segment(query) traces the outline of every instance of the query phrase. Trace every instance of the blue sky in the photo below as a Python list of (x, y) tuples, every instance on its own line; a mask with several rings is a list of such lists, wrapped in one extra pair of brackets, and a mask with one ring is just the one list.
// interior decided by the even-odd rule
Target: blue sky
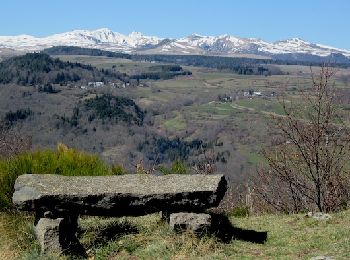
[(209, 35), (231, 34), (242, 37), (255, 37), (270, 41), (299, 37), (312, 42), (325, 44), (342, 48), (350, 49), (350, 0), (210, 0), (174, 0), (170, 1), (162, 0), (126, 0), (122, 1), (112, 0), (0, 0), (0, 35), (30, 34), (36, 36), (45, 36), (74, 29), (87, 29), (108, 28), (126, 34), (136, 30), (148, 35), (177, 38), (194, 33)]

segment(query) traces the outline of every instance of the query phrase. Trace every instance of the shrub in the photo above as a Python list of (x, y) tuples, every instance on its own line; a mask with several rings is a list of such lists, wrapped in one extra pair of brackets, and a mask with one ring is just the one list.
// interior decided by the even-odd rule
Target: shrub
[(128, 173), (124, 167), (120, 165), (116, 165), (112, 166), (111, 170), (113, 175), (123, 175)]
[(171, 167), (171, 172), (174, 174), (186, 174), (188, 173), (188, 169), (184, 162), (180, 161), (178, 161), (178, 160), (174, 162)]
[(11, 208), (11, 199), (12, 197), (14, 184), (17, 177), (23, 174), (58, 174), (68, 176), (88, 176), (109, 175), (116, 174), (116, 171), (111, 170), (103, 161), (96, 156), (70, 148), (60, 143), (57, 150), (45, 150), (26, 153), (7, 159), (0, 160), (0, 210)]
[(24, 120), (33, 114), (32, 110), (28, 108), (26, 109), (19, 109), (13, 112), (14, 111), (11, 111), (7, 112), (5, 116), (5, 120), (6, 124), (7, 124), (11, 125), (20, 120)]
[(235, 207), (231, 210), (230, 215), (230, 216), (237, 217), (248, 217), (249, 215), (249, 211), (248, 207), (244, 206), (237, 206), (239, 207)]
[(158, 166), (158, 170), (164, 174), (166, 175), (169, 174), (187, 174), (188, 172), (188, 168), (184, 162), (177, 160), (176, 161), (172, 163), (171, 167), (167, 167), (163, 165)]

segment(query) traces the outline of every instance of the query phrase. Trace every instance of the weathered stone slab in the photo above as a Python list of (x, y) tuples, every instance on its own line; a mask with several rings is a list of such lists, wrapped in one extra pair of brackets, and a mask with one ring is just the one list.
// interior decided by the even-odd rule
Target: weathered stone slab
[(65, 217), (69, 215), (125, 216), (138, 216), (161, 211), (182, 212), (195, 212), (217, 206), (226, 192), (227, 181), (223, 175), (172, 175), (160, 176), (131, 174), (119, 176), (90, 176), (82, 177), (70, 176), (29, 174), (20, 176), (16, 181), (13, 202), (20, 210), (31, 211), (36, 211), (38, 218), (49, 215), (53, 217)]
[(169, 224), (171, 228), (175, 231), (182, 231), (187, 230), (192, 231), (195, 233), (206, 233), (210, 231), (211, 229), (212, 222), (211, 217), (209, 214), (203, 214), (205, 213), (200, 214), (194, 213), (186, 213), (180, 212), (182, 213), (174, 213), (170, 215), (170, 220)]

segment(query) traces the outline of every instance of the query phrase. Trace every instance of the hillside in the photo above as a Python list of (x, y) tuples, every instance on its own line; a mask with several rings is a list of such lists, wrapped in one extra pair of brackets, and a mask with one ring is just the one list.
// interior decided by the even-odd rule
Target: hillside
[[(140, 80), (147, 79), (168, 79), (184, 75), (191, 75), (191, 71), (185, 71), (179, 66), (164, 65), (162, 66), (154, 66), (149, 72), (141, 72), (134, 75), (128, 75), (120, 72), (114, 68), (106, 69), (98, 69), (88, 64), (82, 64), (77, 62), (63, 61), (57, 58), (53, 58), (45, 53), (30, 53), (25, 55), (9, 58), (0, 63), (0, 84), (5, 84), (14, 83), (20, 85), (30, 85), (34, 86), (41, 85), (59, 84), (60, 85), (75, 84), (75, 86), (79, 86), (91, 84), (95, 86), (95, 82), (101, 82), (116, 87), (128, 84), (134, 86), (139, 84)], [(101, 55), (107, 53), (101, 52), (94, 52), (95, 55)], [(124, 57), (124, 54), (116, 55), (112, 57)]]
[(40, 53), (32, 53), (7, 59), (0, 63), (0, 83), (3, 84), (15, 83), (20, 85), (57, 84), (65, 84), (75, 82), (104, 81), (107, 79), (122, 79), (124, 75), (115, 72), (111, 73), (107, 71), (101, 71), (91, 66), (78, 63), (64, 62), (58, 59), (52, 59), (49, 55)]
[[(57, 57), (65, 64), (78, 64), (91, 67), (99, 71), (114, 71), (127, 76), (126, 80), (139, 78), (139, 85), (114, 87), (107, 84), (101, 87), (91, 86), (85, 88), (73, 87), (84, 83), (74, 82), (69, 87), (58, 84), (52, 84), (52, 89), (47, 86), (22, 86), (15, 83), (0, 85), (0, 120), (7, 120), (8, 126), (26, 136), (31, 136), (34, 149), (55, 147), (59, 142), (97, 154), (110, 163), (120, 164), (131, 171), (142, 160), (146, 168), (151, 168), (156, 164), (171, 165), (178, 159), (190, 170), (204, 169), (208, 161), (216, 171), (224, 173), (233, 182), (241, 183), (256, 172), (256, 167), (263, 163), (260, 152), (262, 146), (270, 143), (273, 130), (269, 125), (272, 115), (281, 113), (281, 108), (276, 95), (284, 90), (288, 99), (297, 99), (302, 89), (310, 85), (310, 68), (305, 66), (285, 65), (273, 65), (280, 75), (247, 75), (235, 73), (228, 69), (222, 69), (177, 65), (170, 62), (183, 57), (158, 55), (165, 61), (160, 63), (114, 57), (79, 55), (59, 55), (50, 57), (52, 61)], [(339, 68), (335, 81), (341, 100), (341, 107), (348, 109), (350, 73), (348, 68)], [(178, 72), (192, 71), (192, 75), (176, 76), (169, 79), (152, 79), (140, 77), (144, 75), (173, 75)], [(219, 64), (222, 60), (218, 58), (203, 57), (197, 64)], [(131, 106), (119, 106), (119, 101), (126, 97)], [(195, 56), (188, 56), (188, 60), (178, 62), (196, 61)], [(94, 102), (90, 109), (85, 105)], [(249, 96), (255, 92), (261, 96)], [(231, 65), (236, 66), (234, 58)]]

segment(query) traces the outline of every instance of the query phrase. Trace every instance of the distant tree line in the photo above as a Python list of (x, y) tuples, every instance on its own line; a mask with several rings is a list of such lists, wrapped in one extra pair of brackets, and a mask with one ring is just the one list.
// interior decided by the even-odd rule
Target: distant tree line
[[(133, 55), (108, 51), (100, 50), (98, 49), (84, 48), (73, 46), (56, 46), (43, 50), (43, 52), (52, 55), (76, 55), (99, 56), (111, 57), (115, 58), (132, 59), (140, 60)], [(173, 78), (177, 76), (184, 75), (189, 75), (193, 74), (189, 71), (183, 71), (182, 67), (178, 65), (158, 65), (150, 67), (151, 72), (146, 72), (135, 75), (130, 75), (130, 79), (142, 80), (146, 79), (157, 80), (163, 79), (164, 80)], [(108, 70), (105, 71), (108, 72)]]
[[(260, 60), (256, 59), (237, 58), (213, 56), (191, 55), (133, 55), (85, 48), (73, 47), (69, 46), (67, 47), (61, 46), (59, 47), (54, 47), (44, 50), (44, 52), (53, 55), (79, 55), (102, 56), (121, 58), (134, 60), (137, 61), (152, 61), (166, 63), (171, 63), (191, 66), (196, 66), (213, 68), (223, 70), (229, 70), (239, 74), (250, 75), (268, 75), (268, 68), (260, 65)], [(142, 79), (167, 79), (172, 77), (173, 75), (164, 73), (168, 69), (165, 64), (162, 69), (163, 74), (155, 73), (145, 73), (133, 76), (133, 78)], [(189, 73), (183, 73), (179, 75), (189, 75)], [(179, 68), (179, 65), (178, 65), (172, 69)], [(174, 72), (177, 70), (169, 70)]]
[(183, 68), (181, 66), (177, 65), (157, 65), (150, 67), (150, 70), (153, 71), (172, 72), (179, 72), (183, 70)]
[[(201, 67), (205, 67), (210, 68), (221, 70), (226, 70), (230, 71), (234, 73), (245, 75), (270, 75), (269, 68), (265, 66), (264, 62), (260, 62), (263, 60), (256, 59), (240, 58), (225, 57), (215, 56), (193, 55), (133, 55), (131, 59), (136, 60), (153, 61), (165, 63), (171, 63), (189, 66)], [(281, 71), (275, 71), (275, 74), (281, 74)]]
[(193, 75), (192, 74), (192, 72), (188, 71), (178, 71), (172, 72), (174, 71), (169, 71), (165, 72), (162, 71), (158, 72), (146, 72), (139, 74), (130, 76), (131, 79), (142, 80), (142, 79), (159, 80), (164, 80), (171, 79), (177, 76)]
[(153, 61), (157, 62), (170, 63), (192, 66), (199, 66), (219, 69), (224, 70), (230, 70), (239, 74), (256, 74), (258, 75), (281, 74), (281, 72), (275, 68), (271, 72), (266, 65), (293, 65), (316, 66), (321, 66), (325, 63), (330, 63), (335, 67), (348, 67), (350, 63), (350, 59), (340, 54), (332, 54), (326, 57), (321, 57), (309, 54), (284, 54), (274, 55), (272, 59), (258, 59), (234, 57), (211, 56), (197, 55), (163, 55), (159, 54), (151, 55), (146, 55), (128, 54), (84, 48), (74, 47), (63, 47), (55, 47), (44, 50), (47, 53), (54, 55), (64, 54), (67, 55), (81, 55), (100, 56), (115, 57), (134, 60)]
[(114, 57), (134, 60), (151, 61), (191, 66), (197, 66), (213, 68), (223, 70), (229, 70), (239, 74), (244, 74), (248, 75), (253, 74), (262, 75), (281, 74), (281, 71), (275, 68), (271, 71), (266, 65), (293, 65), (316, 66), (321, 66), (325, 63), (329, 63), (335, 67), (348, 67), (350, 64), (350, 59), (341, 54), (334, 54), (324, 57), (308, 54), (283, 54), (273, 55), (273, 59), (258, 59), (234, 57), (211, 56), (199, 55), (168, 55), (154, 54), (148, 55), (128, 54), (85, 48), (60, 46), (62, 47), (52, 47), (43, 51), (52, 55), (58, 55), (62, 54), (67, 55), (80, 55), (101, 56)]
[(101, 49), (84, 48), (73, 46), (57, 46), (46, 49), (42, 51), (50, 55), (76, 55), (97, 56), (103, 56), (117, 58), (131, 59), (131, 55), (130, 54), (120, 53), (108, 51), (100, 50)]
[[(238, 57), (207, 56), (203, 55), (162, 55), (132, 55), (131, 59), (135, 60), (156, 61), (154, 62), (170, 63), (189, 66), (195, 66), (213, 68), (223, 70), (232, 70), (233, 72), (240, 73), (240, 67), (252, 68), (255, 73), (259, 74), (263, 73), (262, 68), (266, 71), (270, 71), (268, 65), (291, 65), (316, 66), (321, 66), (325, 63), (330, 63), (334, 67), (349, 67), (350, 63), (350, 59), (345, 57), (341, 58), (342, 55), (333, 54), (324, 58), (314, 55), (299, 54), (281, 55), (275, 57), (277, 58), (267, 59), (258, 59)], [(274, 74), (280, 74), (281, 72), (275, 69)], [(257, 69), (261, 66), (260, 70)]]

